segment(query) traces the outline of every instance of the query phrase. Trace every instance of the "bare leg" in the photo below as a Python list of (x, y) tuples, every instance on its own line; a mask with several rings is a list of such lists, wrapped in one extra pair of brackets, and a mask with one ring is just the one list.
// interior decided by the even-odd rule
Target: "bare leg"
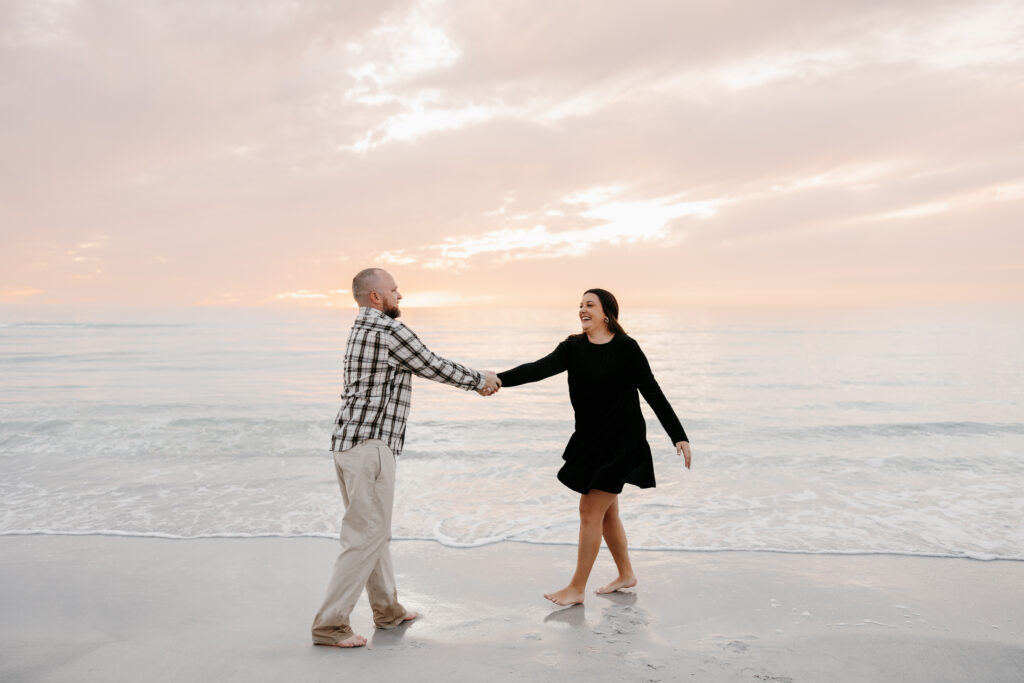
[(582, 495), (580, 501), (580, 527), (578, 553), (576, 570), (569, 585), (557, 592), (545, 594), (546, 598), (559, 605), (579, 604), (583, 602), (587, 582), (592, 568), (600, 549), (602, 534), (602, 524), (606, 512), (616, 499), (616, 494), (592, 489), (589, 493)]
[(629, 558), (626, 534), (619, 515), (618, 496), (605, 513), (602, 526), (603, 536), (614, 559), (618, 572), (616, 579), (596, 590), (598, 594), (611, 593), (624, 588), (631, 588), (638, 583)]

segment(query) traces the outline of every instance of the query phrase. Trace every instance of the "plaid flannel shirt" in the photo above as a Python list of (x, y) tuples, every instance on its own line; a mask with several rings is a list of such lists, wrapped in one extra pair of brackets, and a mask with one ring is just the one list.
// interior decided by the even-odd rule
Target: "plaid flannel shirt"
[(347, 450), (368, 439), (381, 439), (387, 443), (396, 456), (401, 454), (411, 400), (411, 374), (467, 390), (475, 390), (483, 387), (485, 380), (483, 373), (434, 355), (407, 326), (374, 308), (361, 306), (348, 339), (344, 362), (344, 387), (332, 437), (332, 451)]

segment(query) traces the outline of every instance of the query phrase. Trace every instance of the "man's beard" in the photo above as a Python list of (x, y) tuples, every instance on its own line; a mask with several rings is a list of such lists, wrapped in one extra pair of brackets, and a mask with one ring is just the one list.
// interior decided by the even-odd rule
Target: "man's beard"
[(383, 309), (383, 313), (392, 319), (396, 319), (400, 317), (401, 312), (397, 304), (392, 307), (386, 307)]

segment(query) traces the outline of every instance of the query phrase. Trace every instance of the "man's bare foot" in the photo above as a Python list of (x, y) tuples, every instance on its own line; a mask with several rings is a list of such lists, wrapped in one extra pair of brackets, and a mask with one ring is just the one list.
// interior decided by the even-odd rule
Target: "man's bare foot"
[(388, 630), (396, 628), (421, 616), (421, 614), (417, 612), (407, 611), (400, 621), (391, 625), (380, 626), (382, 625), (376, 625), (376, 629)]
[(634, 574), (633, 576), (625, 577), (620, 576), (615, 580), (604, 586), (597, 589), (596, 594), (606, 594), (615, 592), (622, 589), (631, 588), (637, 585), (637, 580)]
[(544, 597), (558, 605), (563, 606), (578, 604), (582, 604), (584, 600), (584, 592), (577, 590), (571, 586), (569, 586), (557, 592), (544, 594)]
[(356, 634), (354, 634), (349, 637), (341, 641), (332, 644), (330, 643), (314, 643), (317, 645), (332, 646), (342, 648), (353, 648), (365, 646), (368, 640), (364, 637)]

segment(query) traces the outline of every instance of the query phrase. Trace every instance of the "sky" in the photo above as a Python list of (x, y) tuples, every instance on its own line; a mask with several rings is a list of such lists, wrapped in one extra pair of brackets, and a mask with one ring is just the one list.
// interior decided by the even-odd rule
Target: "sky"
[(366, 266), (383, 266), (396, 277), (407, 306), (572, 306), (587, 287), (609, 288), (625, 305), (702, 307), (935, 305), (1024, 304), (1024, 8), (1021, 2), (821, 0), (690, 2), (520, 0), (503, 3), (377, 0), (202, 2), (7, 0), (0, 2), (0, 306), (351, 306), (351, 276)]

